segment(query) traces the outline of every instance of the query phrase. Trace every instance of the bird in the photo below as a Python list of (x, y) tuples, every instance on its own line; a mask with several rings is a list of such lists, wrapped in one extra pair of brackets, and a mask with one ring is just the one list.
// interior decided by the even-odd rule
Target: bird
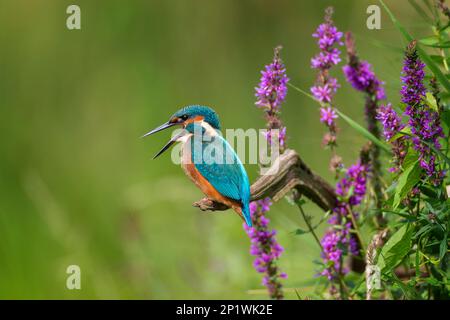
[(252, 222), (249, 205), (251, 195), (248, 175), (239, 157), (221, 133), (221, 125), (217, 113), (210, 107), (199, 105), (192, 105), (181, 108), (177, 111), (163, 124), (141, 136), (146, 137), (171, 127), (178, 126), (182, 128), (181, 132), (173, 136), (153, 158), (157, 158), (177, 142), (181, 143), (181, 165), (185, 173), (190, 179), (208, 198), (232, 208), (243, 220), (248, 227), (252, 227)]

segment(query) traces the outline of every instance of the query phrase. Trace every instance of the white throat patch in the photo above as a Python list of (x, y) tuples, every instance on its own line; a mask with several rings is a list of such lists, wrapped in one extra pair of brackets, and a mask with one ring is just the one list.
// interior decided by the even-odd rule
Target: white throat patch
[(209, 124), (203, 120), (201, 121), (201, 125), (204, 129), (205, 128), (207, 134), (211, 136), (217, 136), (218, 134), (216, 130)]

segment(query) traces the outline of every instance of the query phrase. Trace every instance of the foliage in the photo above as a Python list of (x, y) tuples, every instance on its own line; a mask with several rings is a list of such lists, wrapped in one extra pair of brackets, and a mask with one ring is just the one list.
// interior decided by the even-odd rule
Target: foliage
[[(360, 254), (353, 254), (334, 237), (334, 250), (348, 259), (350, 272), (335, 270), (334, 277), (330, 271), (320, 273), (328, 276), (328, 282), (317, 282), (316, 293), (321, 297), (360, 299), (450, 299), (449, 269), (450, 203), (447, 189), (450, 184), (449, 171), (450, 103), (449, 40), (450, 20), (445, 14), (445, 3), (438, 1), (410, 1), (411, 6), (429, 23), (432, 34), (416, 41), (385, 3), (379, 0), (400, 33), (409, 44), (406, 50), (402, 76), (403, 86), (400, 92), (402, 102), (393, 109), (390, 104), (379, 109), (378, 120), (383, 120), (387, 144), (376, 137), (356, 121), (335, 108), (336, 113), (352, 128), (385, 152), (383, 159), (395, 164), (393, 169), (371, 173), (384, 176), (383, 198), (378, 206), (375, 192), (366, 192), (363, 204), (359, 205), (360, 214), (358, 219), (352, 220), (352, 228), (359, 241)], [(344, 67), (344, 72), (351, 75), (350, 84), (359, 91), (365, 91), (360, 84), (363, 75), (358, 76), (358, 63), (353, 42), (348, 41), (353, 47), (347, 48), (354, 64)], [(379, 286), (368, 286), (368, 272), (373, 269), (378, 270)], [(339, 260), (331, 264), (328, 258), (320, 269), (327, 271), (343, 262), (341, 255)], [(291, 84), (291, 87), (313, 99), (323, 106), (323, 102)], [(309, 231), (297, 230), (295, 234), (304, 236), (315, 231), (312, 227)], [(352, 211), (351, 199), (355, 191), (351, 188), (346, 197)], [(355, 260), (363, 260), (364, 268), (358, 270), (354, 265)], [(365, 72), (375, 79), (368, 63), (364, 61)], [(336, 175), (348, 175), (349, 169), (343, 168)], [(322, 248), (324, 257), (329, 249)], [(372, 128), (380, 124), (368, 123)], [(359, 232), (364, 227), (364, 238)], [(345, 230), (345, 225), (340, 223), (341, 230)], [(403, 111), (397, 114), (394, 109)], [(370, 243), (366, 248), (364, 241)], [(366, 183), (363, 179), (357, 183)]]

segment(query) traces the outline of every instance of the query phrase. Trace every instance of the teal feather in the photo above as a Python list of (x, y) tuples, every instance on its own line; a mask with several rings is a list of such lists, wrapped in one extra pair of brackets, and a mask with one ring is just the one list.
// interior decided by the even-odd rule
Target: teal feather
[(193, 133), (197, 131), (204, 133), (200, 136), (196, 135), (190, 139), (192, 160), (196, 168), (209, 183), (221, 194), (226, 197), (241, 203), (242, 207), (242, 213), (248, 226), (252, 225), (249, 208), (250, 194), (250, 185), (248, 177), (244, 167), (238, 156), (228, 143), (220, 134), (212, 136), (206, 134), (204, 128), (199, 128), (199, 124), (193, 124), (185, 129)]
[(174, 114), (173, 114), (171, 118), (176, 117), (186, 116), (191, 117), (202, 116), (204, 119), (204, 121), (211, 125), (214, 129), (219, 130), (221, 129), (220, 125), (220, 121), (218, 116), (216, 112), (212, 109), (208, 107), (199, 105), (192, 105), (183, 108), (179, 110)]

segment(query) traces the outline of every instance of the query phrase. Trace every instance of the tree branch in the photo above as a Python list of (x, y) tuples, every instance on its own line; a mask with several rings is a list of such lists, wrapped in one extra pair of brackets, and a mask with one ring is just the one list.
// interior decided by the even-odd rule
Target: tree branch
[[(325, 211), (331, 210), (335, 207), (337, 200), (336, 195), (332, 186), (319, 176), (312, 172), (295, 151), (291, 149), (287, 149), (284, 153), (279, 156), (274, 163), (265, 174), (260, 176), (251, 187), (251, 199), (252, 201), (270, 197), (273, 201), (277, 201), (284, 197), (290, 190), (295, 189), (302, 195), (308, 198)], [(214, 201), (208, 198), (204, 198), (192, 205), (199, 208), (203, 211), (222, 211), (229, 208), (225, 205)]]

